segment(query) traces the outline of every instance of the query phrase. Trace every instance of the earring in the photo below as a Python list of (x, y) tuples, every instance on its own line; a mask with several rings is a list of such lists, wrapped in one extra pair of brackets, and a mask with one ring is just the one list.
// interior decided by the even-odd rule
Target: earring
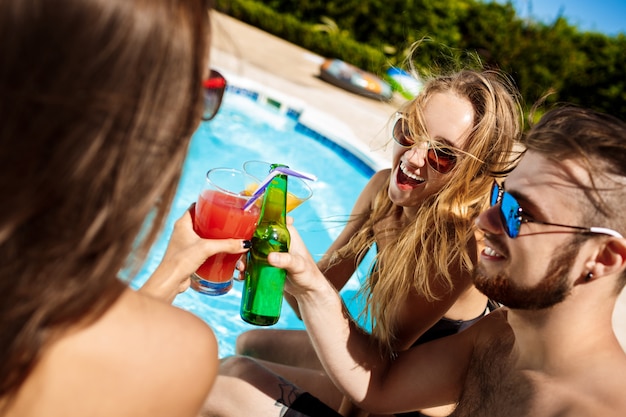
[(593, 278), (593, 274), (592, 272), (588, 272), (584, 279), (585, 282), (588, 282), (592, 280)]

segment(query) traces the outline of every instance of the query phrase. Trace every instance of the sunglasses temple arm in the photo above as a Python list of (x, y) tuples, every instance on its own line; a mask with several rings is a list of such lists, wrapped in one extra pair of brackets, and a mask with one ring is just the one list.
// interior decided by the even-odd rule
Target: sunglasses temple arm
[(623, 238), (623, 236), (619, 233), (614, 230), (606, 228), (598, 227), (590, 227), (589, 230), (590, 232), (594, 233), (607, 235), (618, 238)]

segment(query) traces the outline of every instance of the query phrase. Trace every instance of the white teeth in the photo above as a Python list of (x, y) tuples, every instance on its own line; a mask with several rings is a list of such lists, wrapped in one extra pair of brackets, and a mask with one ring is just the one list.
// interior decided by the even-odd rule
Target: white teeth
[(416, 175), (408, 170), (405, 164), (401, 161), (399, 166), (401, 171), (408, 177), (416, 181), (424, 181), (424, 178)]
[(484, 253), (489, 256), (495, 257), (499, 257), (502, 256), (492, 248), (491, 248), (487, 246), (484, 249)]

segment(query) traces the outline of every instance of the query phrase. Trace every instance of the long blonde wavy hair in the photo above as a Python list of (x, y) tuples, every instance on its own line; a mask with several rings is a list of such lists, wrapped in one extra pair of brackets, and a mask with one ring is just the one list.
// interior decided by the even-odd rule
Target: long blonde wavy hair
[[(502, 175), (510, 169), (514, 146), (520, 135), (522, 118), (519, 96), (509, 78), (497, 71), (462, 70), (451, 74), (430, 79), (417, 97), (403, 106), (400, 110), (408, 120), (409, 131), (415, 138), (425, 134), (423, 110), (432, 94), (450, 92), (469, 100), (474, 110), (473, 126), (463, 151), (443, 188), (421, 204), (415, 217), (409, 226), (376, 231), (392, 237), (391, 242), (375, 256), (375, 265), (362, 289), (367, 299), (364, 315), (369, 313), (374, 335), (383, 349), (390, 352), (394, 350), (395, 320), (398, 310), (408, 293), (415, 291), (431, 301), (437, 300), (432, 288), (436, 283), (452, 290), (455, 275), (472, 269), (475, 256), (470, 250), (474, 236), (473, 219), (486, 207), (490, 188), (494, 176)], [(345, 247), (335, 255), (340, 258), (357, 254), (360, 261), (374, 242), (374, 230), (378, 222), (403, 208), (392, 203), (388, 196), (388, 186), (379, 192), (363, 226)], [(459, 264), (460, 270), (450, 270)]]

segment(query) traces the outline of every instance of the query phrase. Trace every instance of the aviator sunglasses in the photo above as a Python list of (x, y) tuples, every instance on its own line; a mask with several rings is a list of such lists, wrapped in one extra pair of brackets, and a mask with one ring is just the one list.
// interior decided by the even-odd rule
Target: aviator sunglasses
[(574, 229), (581, 233), (587, 233), (608, 235), (613, 237), (622, 238), (621, 234), (611, 229), (599, 227), (586, 227), (566, 225), (554, 223), (532, 220), (524, 216), (524, 212), (519, 203), (514, 196), (504, 190), (495, 180), (491, 188), (490, 206), (492, 207), (499, 204), (499, 212), (506, 234), (513, 239), (519, 236), (521, 225), (524, 223), (534, 223)]
[[(457, 157), (454, 151), (450, 147), (438, 145), (434, 145), (432, 141), (425, 141), (428, 147), (427, 152), (427, 161), (430, 167), (437, 172), (444, 174), (448, 173), (456, 166)], [(416, 142), (411, 135), (407, 120), (401, 113), (398, 113), (398, 117), (392, 129), (392, 136), (396, 143), (405, 148), (410, 148), (416, 145)]]
[(204, 110), (202, 120), (207, 121), (213, 119), (219, 110), (227, 83), (225, 78), (217, 70), (211, 70), (210, 73), (209, 78), (203, 81), (204, 99)]

